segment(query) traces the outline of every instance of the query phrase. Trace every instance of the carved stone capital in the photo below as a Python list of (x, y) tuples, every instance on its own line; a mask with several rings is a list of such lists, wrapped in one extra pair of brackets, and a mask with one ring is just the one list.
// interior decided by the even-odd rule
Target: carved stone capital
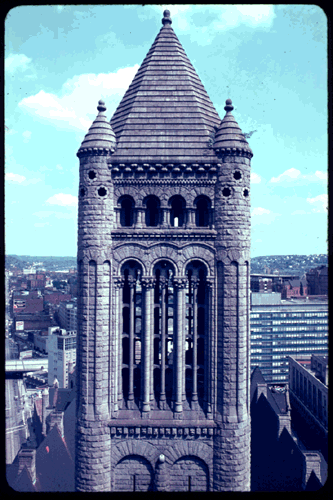
[(125, 281), (123, 277), (115, 277), (114, 280), (114, 286), (116, 289), (120, 289), (123, 288), (124, 284), (124, 280)]
[(141, 282), (142, 287), (143, 287), (146, 289), (150, 289), (154, 288), (156, 280), (152, 277), (142, 277)]
[(134, 288), (136, 284), (136, 279), (132, 276), (128, 276), (128, 284), (130, 288)]
[(180, 277), (174, 277), (173, 282), (174, 287), (178, 289), (184, 289), (186, 286), (188, 282), (186, 278)]
[(197, 277), (193, 276), (195, 277), (191, 277), (191, 284), (194, 289), (197, 289), (199, 285), (200, 280)]
[(167, 284), (168, 284), (168, 280), (164, 277), (162, 277), (164, 276), (160, 277), (159, 281), (160, 289), (162, 289), (166, 288)]
[(214, 283), (214, 279), (212, 278), (206, 278), (205, 285), (206, 283), (206, 286), (209, 290), (212, 289)]

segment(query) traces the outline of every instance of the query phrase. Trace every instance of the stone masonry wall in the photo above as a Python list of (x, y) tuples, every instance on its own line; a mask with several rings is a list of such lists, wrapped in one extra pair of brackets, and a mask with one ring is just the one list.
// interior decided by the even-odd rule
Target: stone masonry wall
[(249, 288), (250, 238), (250, 158), (229, 155), (222, 158), (222, 166), (219, 172), (215, 193), (215, 228), (218, 234), (215, 242), (217, 266), (217, 302), (216, 373), (216, 410), (215, 419), (220, 429), (214, 439), (214, 491), (245, 491), (250, 489), (250, 419), (249, 396), (249, 359), (250, 355), (249, 328)]
[[(111, 429), (112, 441), (111, 455), (112, 471), (112, 491), (133, 491), (134, 485), (133, 475), (136, 475), (135, 484), (136, 491), (149, 491), (158, 489), (160, 491), (212, 491), (213, 481), (213, 436), (201, 437), (195, 434), (189, 434), (187, 429), (186, 435), (178, 436), (172, 433), (172, 429), (168, 429), (170, 435), (166, 435), (166, 429), (158, 429), (158, 434), (153, 438), (154, 428), (140, 430), (139, 439), (129, 433), (124, 440), (124, 430), (130, 431), (132, 429)], [(165, 458), (164, 469), (166, 480), (164, 489), (159, 489), (155, 480), (161, 454)], [(137, 479), (142, 473), (142, 479)], [(163, 430), (163, 436), (160, 435)]]
[(109, 377), (111, 372), (110, 351), (111, 321), (110, 317), (111, 283), (111, 264), (110, 259), (111, 231), (114, 218), (113, 201), (113, 189), (106, 160), (108, 156), (97, 156), (92, 155), (80, 157), (79, 209), (78, 220), (78, 333), (77, 360), (77, 395), (76, 462), (76, 490), (81, 491), (109, 491), (111, 478), (110, 451), (110, 434), (107, 426), (110, 416), (110, 390)]

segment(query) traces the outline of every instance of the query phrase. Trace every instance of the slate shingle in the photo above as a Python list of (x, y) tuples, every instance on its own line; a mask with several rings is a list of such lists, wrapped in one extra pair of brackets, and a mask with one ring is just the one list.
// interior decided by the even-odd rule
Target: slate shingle
[(112, 163), (119, 161), (159, 161), (180, 162), (199, 161), (208, 157), (212, 161), (218, 160), (210, 144), (211, 138), (221, 121), (200, 80), (172, 28), (170, 23), (165, 22), (118, 107), (111, 120), (111, 125), (117, 140), (117, 150), (112, 156)]

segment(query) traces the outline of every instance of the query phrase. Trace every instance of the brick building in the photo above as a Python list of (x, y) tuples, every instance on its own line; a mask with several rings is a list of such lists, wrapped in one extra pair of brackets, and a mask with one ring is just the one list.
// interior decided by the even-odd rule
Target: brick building
[(232, 113), (231, 99), (226, 100), (225, 115), (222, 122), (172, 28), (169, 10), (165, 11), (161, 30), (109, 123), (106, 118), (104, 101), (99, 102), (98, 115), (85, 137), (77, 154), (80, 160), (78, 236), (78, 309), (76, 471), (76, 489), (80, 491), (187, 491), (245, 491), (250, 489), (249, 311), (250, 213), (250, 162), (253, 154)]
[(283, 289), (282, 287), (281, 298), (284, 299), (288, 299), (294, 297), (300, 297), (304, 296), (304, 297), (308, 295), (308, 284), (306, 279), (293, 279), (284, 284)]
[(310, 295), (328, 295), (328, 266), (322, 265), (314, 269), (312, 269), (306, 273), (306, 277), (308, 282), (309, 292)]

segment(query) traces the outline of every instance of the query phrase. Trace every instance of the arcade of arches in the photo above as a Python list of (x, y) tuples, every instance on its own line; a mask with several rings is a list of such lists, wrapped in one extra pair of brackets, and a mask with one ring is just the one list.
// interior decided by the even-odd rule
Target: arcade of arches
[(143, 277), (141, 265), (133, 260), (129, 260), (121, 267), (121, 278), (117, 280), (116, 296), (119, 318), (119, 339), (121, 348), (119, 352), (118, 405), (131, 409), (138, 407), (144, 412), (156, 407), (181, 412), (185, 404), (194, 409), (202, 408), (209, 412), (210, 405), (206, 363), (207, 355), (211, 300), (211, 285), (205, 265), (199, 261), (193, 261), (185, 267), (185, 277), (176, 277), (173, 265), (166, 260), (159, 261), (155, 266), (151, 277)]

